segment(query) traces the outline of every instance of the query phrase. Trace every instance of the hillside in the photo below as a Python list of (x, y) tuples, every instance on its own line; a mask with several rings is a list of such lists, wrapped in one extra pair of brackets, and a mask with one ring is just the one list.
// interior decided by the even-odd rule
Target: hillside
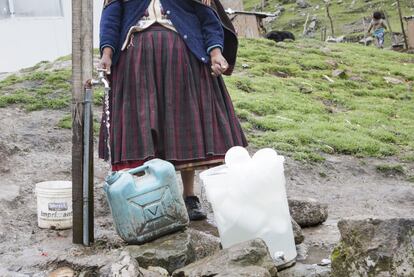
[[(299, 160), (318, 161), (322, 160), (324, 154), (347, 154), (359, 157), (376, 157), (395, 156), (404, 161), (414, 161), (414, 126), (408, 122), (414, 117), (413, 83), (414, 79), (414, 57), (411, 55), (378, 50), (373, 47), (345, 44), (327, 44), (312, 40), (304, 40), (292, 43), (276, 43), (265, 40), (245, 40), (241, 40), (238, 62), (234, 76), (225, 77), (236, 108), (252, 147), (270, 146)], [(17, 104), (29, 111), (43, 109), (63, 109), (66, 113), (58, 126), (70, 128), (69, 108), (70, 98), (70, 62), (64, 57), (51, 64), (43, 63), (14, 75), (9, 76), (0, 82), (0, 107)], [(101, 105), (102, 90), (95, 92), (95, 104)], [(332, 76), (335, 70), (344, 72), (337, 77)], [(390, 78), (395, 84), (386, 79)]]
[[(378, 157), (394, 155), (404, 160), (414, 160), (413, 151), (414, 126), (410, 122), (414, 116), (413, 82), (414, 78), (413, 56), (389, 51), (382, 51), (374, 48), (348, 44), (326, 44), (311, 40), (306, 40), (293, 43), (275, 43), (264, 40), (242, 40), (236, 74), (227, 80), (239, 115), (243, 120), (243, 125), (253, 145), (260, 147), (270, 146), (289, 154), (298, 159), (319, 160), (322, 153)], [(332, 77), (335, 70), (344, 71), (339, 77)], [(395, 78), (396, 85), (388, 82), (388, 77)], [(331, 78), (333, 82), (328, 81), (325, 76)], [(242, 64), (249, 66), (243, 69)]]
[[(391, 26), (393, 32), (401, 32), (401, 27), (396, 6), (395, 1), (391, 0), (337, 0), (331, 1), (330, 12), (333, 19), (335, 36), (346, 35), (351, 38), (354, 36), (362, 37), (364, 28), (363, 17), (368, 21), (371, 16), (373, 11), (380, 10), (385, 11), (388, 15)], [(281, 6), (285, 9), (281, 16), (271, 23), (270, 29), (275, 30), (285, 30), (293, 32), (297, 36), (301, 36), (303, 32), (303, 26), (309, 13), (309, 20), (315, 15), (317, 19), (317, 30), (314, 37), (320, 39), (320, 30), (323, 26), (327, 28), (327, 34), (330, 35), (330, 24), (326, 15), (325, 2), (321, 0), (305, 0), (310, 6), (306, 8), (299, 8), (295, 0), (266, 0), (265, 3), (264, 11), (275, 12), (277, 6)], [(410, 15), (414, 14), (414, 2), (410, 0), (401, 0), (401, 6), (403, 15)], [(244, 6), (245, 10), (260, 10), (260, 0), (244, 0)], [(387, 41), (391, 40), (388, 34)]]

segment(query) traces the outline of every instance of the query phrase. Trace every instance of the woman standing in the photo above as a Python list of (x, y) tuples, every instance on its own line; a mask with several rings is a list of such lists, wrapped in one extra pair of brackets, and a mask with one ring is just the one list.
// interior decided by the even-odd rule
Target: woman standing
[[(221, 75), (223, 73), (230, 74), (234, 65), (237, 46), (237, 40), (232, 29), (224, 26), (215, 10), (204, 4), (210, 0), (203, 0), (203, 3), (193, 0), (107, 0), (101, 17), (100, 34), (101, 65), (110, 75), (111, 86), (110, 101), (110, 138), (112, 169), (118, 170), (140, 166), (146, 161), (153, 158), (160, 158), (171, 162), (181, 173), (184, 189), (185, 202), (191, 220), (205, 219), (206, 215), (193, 191), (194, 179), (194, 170), (221, 164), (227, 150), (235, 145), (246, 146), (247, 142), (234, 112), (233, 106)], [(100, 158), (108, 158), (105, 139), (106, 123), (103, 115), (100, 140)], [(219, 10), (223, 11), (221, 5), (217, 2)], [(224, 57), (223, 52), (228, 58), (230, 65)]]

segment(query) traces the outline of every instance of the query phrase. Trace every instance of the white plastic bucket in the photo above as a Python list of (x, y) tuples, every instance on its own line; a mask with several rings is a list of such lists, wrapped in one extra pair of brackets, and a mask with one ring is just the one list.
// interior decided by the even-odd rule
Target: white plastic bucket
[(61, 229), (68, 229), (72, 227), (72, 217), (73, 213), (72, 208), (72, 183), (69, 181), (49, 181), (36, 184), (37, 205), (38, 225), (40, 228)]

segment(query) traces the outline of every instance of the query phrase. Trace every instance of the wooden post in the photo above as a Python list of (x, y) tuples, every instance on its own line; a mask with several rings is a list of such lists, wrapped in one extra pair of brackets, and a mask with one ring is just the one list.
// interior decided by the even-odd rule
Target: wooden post
[[(72, 169), (73, 223), (73, 243), (81, 244), (83, 240), (83, 168), (83, 113), (84, 83), (88, 80), (92, 78), (93, 66), (93, 0), (72, 0), (72, 133)], [(90, 201), (89, 218), (89, 237), (91, 242), (93, 242), (93, 201)], [(93, 200), (93, 195), (89, 198)]]
[(362, 20), (364, 31), (364, 45), (367, 46), (367, 30), (365, 22), (365, 18), (364, 16)]
[(309, 17), (309, 13), (308, 13), (304, 24), (303, 35), (304, 37), (306, 35), (307, 29), (307, 25)]
[(334, 30), (333, 21), (329, 11), (330, 2), (328, 0), (326, 3), (326, 10), (327, 16), (330, 22), (331, 30), (331, 36), (334, 37), (335, 37)]
[(324, 27), (321, 27), (321, 41), (325, 41), (326, 39), (326, 26), (322, 26)]
[(408, 45), (407, 38), (404, 27), (403, 19), (401, 10), (400, 1), (401, 0), (397, 0), (397, 6), (400, 20), (402, 32), (404, 40), (405, 48), (408, 49)]
[(387, 24), (389, 30), (391, 35), (391, 39), (392, 47), (396, 46), (398, 44), (395, 36), (392, 30), (392, 27), (390, 22), (389, 19), (387, 12), (384, 10), (382, 11), (385, 17)]

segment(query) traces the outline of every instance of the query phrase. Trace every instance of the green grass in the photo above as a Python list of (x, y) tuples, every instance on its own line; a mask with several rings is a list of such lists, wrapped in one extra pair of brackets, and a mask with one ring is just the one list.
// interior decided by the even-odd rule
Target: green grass
[(403, 166), (399, 164), (384, 164), (382, 165), (377, 165), (376, 168), (377, 171), (384, 174), (385, 175), (393, 175), (391, 176), (400, 175), (405, 175), (405, 170)]
[[(338, 36), (347, 34), (349, 37), (356, 36), (363, 37), (363, 31), (351, 33), (347, 25), (354, 22), (360, 22), (362, 27), (362, 19), (365, 17), (370, 17), (375, 10), (386, 10), (393, 32), (401, 32), (401, 26), (399, 20), (397, 9), (395, 5), (395, 1), (389, 0), (355, 1), (354, 7), (350, 8), (353, 0), (344, 0), (339, 5), (338, 1), (331, 1), (330, 12), (332, 16), (334, 24), (335, 35)], [(305, 0), (313, 6), (305, 9), (298, 8), (295, 1), (267, 0), (264, 11), (271, 12), (275, 12), (275, 5), (282, 5), (285, 9), (281, 16), (274, 21), (271, 26), (273, 30), (286, 30), (291, 31), (297, 36), (301, 36), (303, 31), (303, 27), (308, 13), (311, 19), (313, 15), (318, 17), (318, 31), (322, 26), (327, 26), (327, 35), (330, 35), (330, 24), (326, 14), (325, 5), (323, 1), (319, 0)], [(410, 0), (401, 0), (401, 7), (404, 15), (410, 15), (414, 13), (414, 3)], [(244, 10), (259, 10), (261, 0), (244, 0)], [(316, 38), (320, 38), (320, 31), (316, 33)], [(387, 34), (387, 41), (391, 40)], [(285, 4), (282, 2), (290, 2)], [(319, 5), (319, 9), (315, 8)]]
[[(57, 125), (57, 127), (64, 129), (72, 129), (72, 118), (71, 114), (67, 114), (60, 119)], [(98, 118), (96, 116), (93, 121), (93, 130), (95, 135), (99, 134), (100, 124), (100, 122)]]
[[(241, 39), (237, 64), (234, 75), (225, 79), (236, 109), (251, 146), (256, 147), (272, 147), (284, 154), (299, 160), (318, 162), (323, 160), (324, 154), (344, 154), (359, 157), (376, 157), (397, 156), (402, 162), (411, 163), (414, 159), (414, 94), (413, 90), (414, 76), (414, 58), (410, 55), (351, 44), (328, 44), (315, 40), (299, 40), (295, 42), (277, 43), (262, 39)], [(0, 82), (0, 107), (11, 105), (20, 105), (29, 111), (41, 109), (69, 109), (71, 94), (71, 75), (70, 68), (52, 71), (35, 70), (10, 76)], [(102, 104), (103, 88), (95, 88), (94, 93), (94, 105)], [(347, 71), (344, 78), (332, 77), (332, 71), (338, 68)], [(66, 116), (59, 123), (60, 128), (70, 128), (71, 124), (70, 116)], [(396, 85), (389, 84), (384, 80), (386, 76), (400, 79), (404, 83)], [(329, 76), (335, 83), (328, 82), (324, 76)], [(95, 119), (95, 131), (99, 123)]]
[[(71, 69), (62, 69), (50, 71), (42, 71), (37, 69), (45, 62), (42, 62), (35, 66), (30, 68), (32, 70), (24, 69), (17, 75), (12, 75), (1, 81), (0, 82), (0, 108), (13, 104), (17, 104), (30, 111), (45, 109), (57, 109), (68, 108), (72, 97), (71, 84)], [(102, 105), (104, 92), (102, 87), (97, 87), (94, 91), (94, 105)], [(59, 61), (66, 60), (68, 56), (57, 59)]]
[[(237, 111), (251, 144), (256, 147), (272, 147), (299, 160), (321, 161), (324, 153), (353, 155), (359, 157), (382, 157), (394, 155), (404, 155), (405, 151), (414, 151), (414, 126), (412, 122), (414, 115), (414, 104), (412, 86), (414, 65), (402, 63), (411, 57), (406, 54), (378, 50), (373, 47), (345, 44), (328, 45), (314, 40), (303, 40), (292, 43), (276, 43), (265, 40), (242, 39), (240, 43), (239, 57), (235, 75), (225, 78)], [(336, 66), (347, 71), (347, 78), (332, 77), (332, 72)], [(383, 78), (385, 75), (403, 80), (404, 84), (397, 85), (387, 84)], [(324, 79), (324, 75), (330, 76), (336, 82), (330, 83)], [(287, 78), (278, 77), (277, 71), (288, 74)], [(242, 68), (241, 64), (248, 64), (249, 68)]]
[(63, 70), (47, 71), (32, 71), (24, 73), (18, 76), (14, 75), (8, 77), (4, 80), (0, 82), (0, 107), (4, 107), (11, 104), (19, 104), (29, 111), (44, 109), (61, 109), (69, 106), (71, 95), (71, 87), (70, 80), (71, 72), (68, 68)]
[(71, 129), (72, 127), (72, 116), (69, 114), (61, 118), (59, 122), (58, 123), (57, 127), (64, 129)]

